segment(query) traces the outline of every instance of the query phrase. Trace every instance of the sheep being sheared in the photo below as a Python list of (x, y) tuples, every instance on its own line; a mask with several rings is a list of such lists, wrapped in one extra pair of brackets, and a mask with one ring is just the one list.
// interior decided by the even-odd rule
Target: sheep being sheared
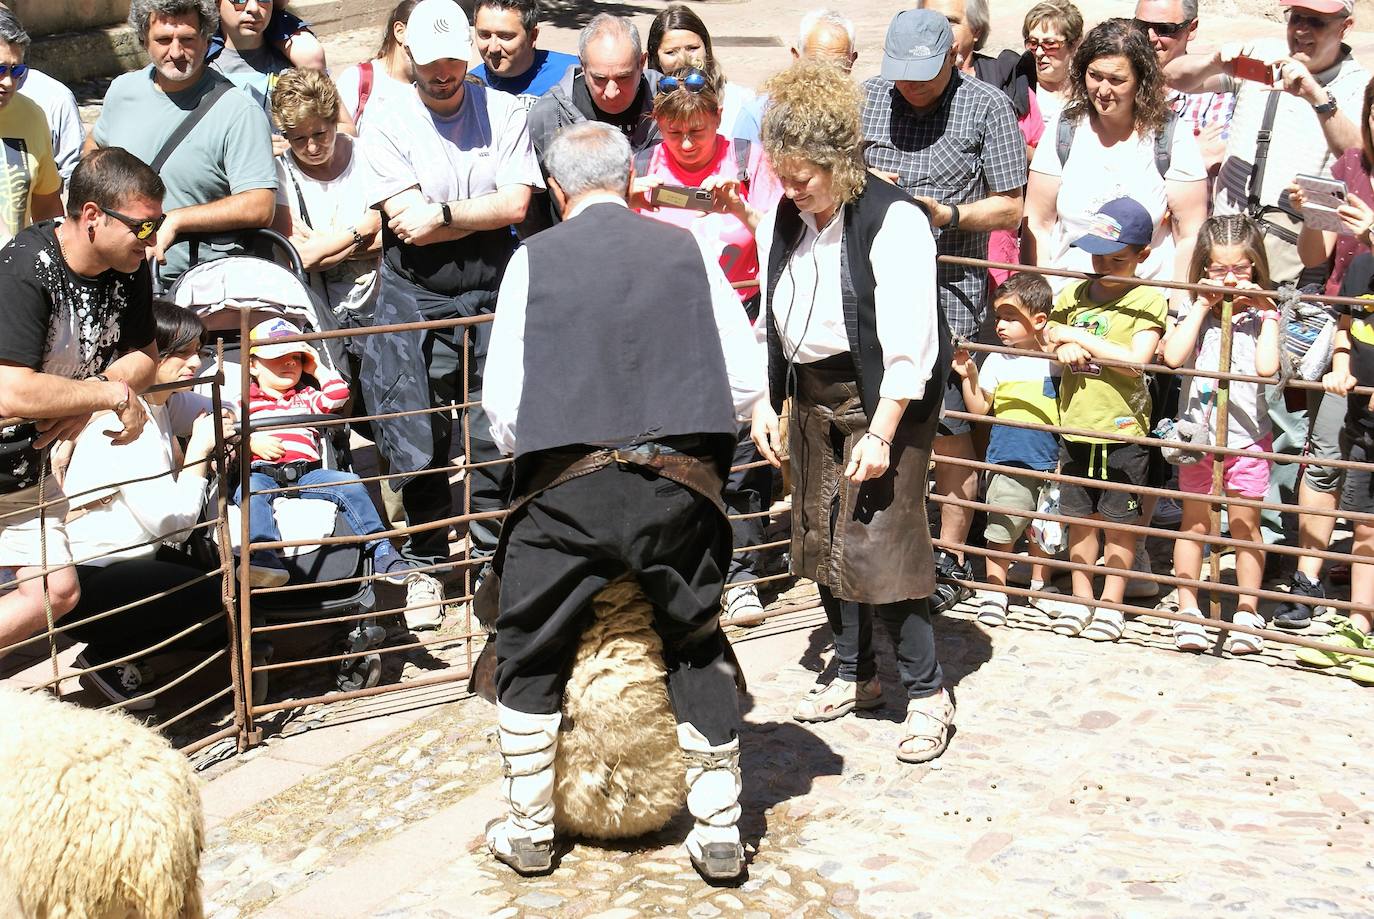
[(159, 735), (123, 713), (90, 710), (58, 701), (45, 694), (0, 689), (0, 858), (24, 915), (52, 919), (125, 919), (132, 916), (154, 919), (201, 919), (203, 913), (198, 876), (204, 834), (199, 785), (188, 760)]

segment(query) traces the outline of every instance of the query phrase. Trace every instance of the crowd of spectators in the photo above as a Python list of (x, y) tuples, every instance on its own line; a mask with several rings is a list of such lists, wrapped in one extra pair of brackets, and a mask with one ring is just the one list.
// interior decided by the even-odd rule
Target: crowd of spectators
[[(642, 214), (689, 231), (735, 284), (741, 308), (757, 324), (780, 200), (816, 221), (815, 177), (770, 157), (769, 96), (732, 81), (704, 20), (681, 3), (660, 10), (646, 29), (604, 12), (585, 24), (574, 56), (539, 47), (539, 0), (402, 0), (387, 18), (375, 56), (330, 78), (324, 44), (280, 2), (268, 0), (133, 0), (128, 20), (151, 63), (114, 80), (85, 139), (70, 90), (24, 63), (31, 40), (14, 14), (0, 7), (0, 245), (0, 417), (34, 419), (0, 431), (0, 569), (14, 582), (0, 593), (0, 649), (41, 631), (48, 616), (87, 615), (145, 593), (184, 589), (191, 598), (150, 628), (124, 614), (88, 631), (85, 661), (105, 695), (124, 700), (149, 681), (130, 641), (204, 641), (185, 632), (220, 602), (174, 549), (154, 542), (194, 520), (217, 418), (147, 387), (195, 374), (205, 334), (195, 319), (154, 298), (194, 264), (251, 250), (251, 231), (271, 227), (292, 241), (320, 301), (347, 328), (491, 315), (520, 240), (565, 219), (543, 158), (562, 127), (594, 120), (623, 132), (635, 154), (629, 205)], [(831, 9), (801, 14), (793, 58), (826, 63), (846, 81), (859, 53), (881, 55), (881, 74), (856, 85), (863, 165), (915, 202), (898, 216), (933, 241), (906, 243), (908, 266), (926, 272), (955, 357), (940, 395), (931, 491), (940, 497), (934, 612), (970, 598), (977, 547), (1041, 558), (1022, 512), (1043, 506), (1042, 479), (1004, 471), (1062, 472), (1123, 487), (1063, 486), (1070, 561), (1151, 572), (1142, 539), (1111, 524), (1152, 523), (1207, 533), (1212, 457), (1193, 464), (1114, 436), (1147, 436), (1167, 420), (1218, 437), (1216, 381), (1121, 369), (1119, 361), (1218, 371), (1224, 322), (1230, 371), (1267, 377), (1279, 371), (1288, 339), (1278, 302), (1250, 292), (1286, 283), (1351, 296), (1370, 294), (1374, 83), (1343, 40), (1355, 24), (1353, 0), (1277, 0), (1285, 21), (1270, 39), (1237, 44), (1200, 18), (1197, 0), (1138, 0), (1130, 17), (1088, 23), (1070, 0), (1042, 0), (1025, 12), (1021, 45), (993, 53), (987, 0), (924, 0), (894, 16), (882, 49), (858, 49), (853, 22)], [(453, 562), (446, 517), (502, 511), (513, 487), (483, 402), (490, 322), (359, 339), (348, 344), (346, 391), (371, 414), (401, 413), (370, 425), (387, 483), (381, 519), (411, 528), (398, 569)], [(1284, 540), (1284, 516), (1297, 519), (1296, 546), (1327, 549), (1340, 510), (1371, 510), (1370, 476), (1316, 463), (1271, 464), (1264, 452), (1366, 459), (1374, 450), (1367, 400), (1349, 390), (1374, 382), (1365, 312), (1322, 313), (1336, 346), (1323, 393), (1241, 382), (1230, 386), (1223, 482), (1227, 496), (1288, 503), (1291, 515), (1232, 506), (1229, 535), (1254, 542)], [(1374, 605), (1374, 566), (1324, 568), (1320, 555), (1303, 555), (1270, 621), (1253, 594), (1266, 579), (1266, 554), (1254, 546), (1237, 552), (1237, 624), (1304, 629), (1334, 582), (1348, 578), (1355, 603)], [(1113, 604), (1155, 595), (1155, 582), (1075, 571), (1062, 601), (1041, 600), (1061, 632), (1114, 641), (1124, 622)], [(759, 544), (778, 484), (760, 452), (757, 426), (741, 429), (726, 495), (739, 547)], [(724, 601), (727, 617), (759, 612), (759, 553), (736, 552)], [(1017, 566), (989, 556), (977, 614), (989, 626), (1004, 623)], [(468, 524), (464, 555), (482, 580), (501, 525), (488, 514)], [(1338, 618), (1336, 643), (1374, 649), (1368, 614)], [(1308, 221), (1321, 180), (1343, 183), (1343, 204), (1316, 226)], [(448, 481), (456, 429), (471, 467), (461, 510)], [(1198, 577), (1202, 544), (1179, 540), (1171, 573)], [(969, 422), (978, 415), (1075, 429), (1065, 436)], [(1102, 275), (1216, 285), (1203, 295), (1105, 279)], [(1203, 626), (1182, 621), (1173, 631), (1180, 649), (1210, 646)], [(789, 255), (821, 291), (839, 279), (819, 256), (809, 270)], [(106, 473), (135, 467), (161, 481), (115, 486)], [(1045, 356), (979, 355), (969, 342), (998, 343)], [(415, 630), (440, 626), (443, 607), (435, 604), (407, 620)], [(1260, 650), (1262, 638), (1237, 632), (1227, 646), (1236, 654)], [(1172, 483), (1182, 500), (1158, 500), (1131, 489)], [(878, 277), (880, 322), (902, 323)], [(1091, 273), (1087, 280), (1017, 271), (1017, 265)], [(1051, 568), (1035, 563), (1030, 586), (1052, 592)], [(1178, 590), (1179, 609), (1195, 613), (1204, 604), (1194, 589)], [(1374, 531), (1360, 524), (1354, 551), (1374, 555)], [(1337, 652), (1302, 652), (1317, 667), (1347, 662)], [(894, 230), (871, 240), (900, 261)], [(814, 251), (842, 247), (814, 225)], [(1005, 468), (985, 479), (969, 462), (982, 459)], [(795, 299), (802, 275), (789, 269), (783, 288)], [(969, 504), (1002, 506), (982, 524)], [(1356, 662), (1351, 675), (1374, 681), (1374, 667)], [(71, 457), (66, 482), (49, 473)]]

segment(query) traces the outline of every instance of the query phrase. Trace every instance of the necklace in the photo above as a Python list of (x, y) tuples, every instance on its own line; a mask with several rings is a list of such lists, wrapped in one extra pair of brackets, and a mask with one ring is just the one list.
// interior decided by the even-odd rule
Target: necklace
[(64, 246), (61, 235), (61, 226), (54, 229), (54, 237), (57, 242), (61, 256), (69, 269), (71, 269), (71, 261)]

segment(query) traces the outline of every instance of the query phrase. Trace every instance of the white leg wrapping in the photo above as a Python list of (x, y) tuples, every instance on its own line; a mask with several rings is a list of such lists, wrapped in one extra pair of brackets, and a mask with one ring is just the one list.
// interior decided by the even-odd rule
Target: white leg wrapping
[(550, 842), (554, 835), (554, 815), (553, 794), (555, 779), (554, 764), (561, 713), (543, 715), (523, 713), (498, 704), (498, 724), (503, 776), (502, 789), (510, 810), (505, 820), (494, 824), (487, 830), (487, 840), (490, 850), (499, 856), (510, 856), (513, 851), (512, 839), (525, 839), (535, 843)]
[(678, 728), (679, 744), (686, 755), (686, 778), (688, 789), (688, 808), (695, 821), (685, 843), (694, 860), (702, 859), (704, 846), (713, 843), (741, 844), (737, 823), (741, 813), (739, 802), (741, 787), (738, 738), (720, 746), (711, 746), (703, 735), (690, 723), (679, 723)]

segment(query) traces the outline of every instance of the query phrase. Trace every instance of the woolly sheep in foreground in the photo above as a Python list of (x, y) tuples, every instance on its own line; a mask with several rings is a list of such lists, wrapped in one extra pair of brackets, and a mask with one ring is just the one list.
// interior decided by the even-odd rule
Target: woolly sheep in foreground
[(203, 821), (198, 782), (188, 761), (157, 734), (123, 713), (94, 711), (58, 701), (44, 693), (25, 693), (0, 689), (0, 857), (25, 915), (40, 919), (203, 919), (198, 870), (203, 841)]
[(594, 621), (585, 630), (564, 693), (563, 718), (555, 762), (555, 827), (566, 833), (605, 839), (634, 837), (663, 828), (686, 804), (685, 764), (678, 743), (676, 723), (667, 693), (661, 640), (652, 625), (653, 610), (636, 581), (624, 577), (607, 585), (593, 600)]

